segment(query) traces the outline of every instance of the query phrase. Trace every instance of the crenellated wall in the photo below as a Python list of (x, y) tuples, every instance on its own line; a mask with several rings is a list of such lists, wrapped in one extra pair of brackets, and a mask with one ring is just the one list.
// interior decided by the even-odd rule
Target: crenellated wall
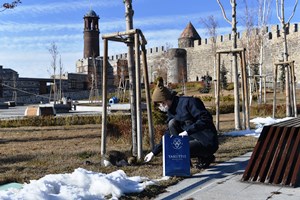
[[(214, 77), (214, 51), (213, 51), (211, 38), (202, 38), (202, 39), (194, 41), (194, 47), (183, 48), (186, 50), (186, 62), (187, 80), (192, 81), (201, 80), (201, 77), (208, 74)], [(283, 41), (279, 24), (270, 27), (266, 27), (264, 38), (264, 51), (263, 70), (263, 74), (270, 76), (273, 76), (274, 62), (278, 62), (282, 58), (283, 46)], [(178, 66), (170, 65), (172, 59), (168, 55), (168, 51), (171, 51), (161, 46), (147, 49), (147, 58), (148, 70), (150, 82), (154, 81), (155, 77), (163, 75), (161, 71), (168, 70), (167, 74), (178, 74)], [(287, 38), (289, 55), (289, 61), (295, 60), (296, 81), (300, 79), (300, 73), (299, 69), (300, 61), (300, 38), (299, 23), (294, 23), (289, 26)], [(227, 50), (231, 49), (232, 43), (231, 33), (226, 35), (218, 35), (216, 41), (216, 50)], [(230, 82), (232, 79), (232, 67), (231, 55), (226, 55), (222, 54), (221, 59), (221, 64), (224, 64), (228, 72), (227, 77)], [(246, 33), (238, 33), (237, 38), (238, 48), (246, 48), (246, 44), (248, 39)], [(111, 63), (116, 63), (118, 59), (126, 59), (128, 54), (124, 53), (124, 54), (113, 55), (109, 57)], [(169, 76), (167, 82), (174, 82), (174, 77)], [(256, 30), (251, 34), (255, 36), (259, 34), (259, 30)], [(115, 64), (111, 65), (115, 67)]]
[[(214, 60), (213, 55), (212, 42), (210, 38), (206, 39), (198, 40), (194, 42), (194, 47), (186, 48), (187, 52), (188, 76), (188, 81), (195, 81), (199, 77), (203, 76), (207, 71), (213, 78), (214, 72)], [(283, 41), (281, 33), (280, 27), (276, 25), (277, 26), (271, 26), (271, 31), (267, 26), (266, 33), (264, 37), (264, 51), (263, 70), (263, 74), (271, 76), (273, 75), (274, 62), (278, 62), (282, 58), (283, 46)], [(300, 56), (299, 51), (300, 47), (299, 38), (300, 40), (299, 23), (295, 24), (291, 24), (289, 28), (289, 34), (287, 35), (289, 56), (289, 60), (295, 60), (295, 67), (296, 77), (300, 78), (300, 73), (297, 69), (300, 64)], [(216, 41), (217, 50), (223, 50), (230, 49), (232, 45), (232, 40), (231, 33), (227, 35), (222, 35), (218, 36)], [(231, 55), (226, 55), (222, 54), (221, 61), (221, 65), (223, 62), (228, 71), (228, 79), (230, 82), (232, 73), (231, 64)], [(246, 48), (247, 35), (244, 33), (238, 35), (238, 47), (241, 48), (243, 47)], [(254, 34), (258, 34), (258, 30), (256, 30)]]
[[(150, 48), (146, 49), (147, 53), (147, 56), (150, 56), (164, 53), (165, 51), (165, 47), (163, 46), (158, 47)], [(121, 54), (117, 54), (109, 56), (109, 58), (108, 59), (113, 62), (119, 59), (126, 59), (127, 57), (127, 53), (123, 53)]]

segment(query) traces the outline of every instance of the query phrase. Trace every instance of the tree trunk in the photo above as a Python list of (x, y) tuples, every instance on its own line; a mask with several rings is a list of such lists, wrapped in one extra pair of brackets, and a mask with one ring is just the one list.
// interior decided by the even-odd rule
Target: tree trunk
[[(289, 117), (291, 116), (291, 106), (290, 89), (290, 77), (289, 66), (286, 65), (285, 68), (285, 79), (286, 97), (286, 116)], [(284, 1), (282, 1), (281, 10), (282, 15), (281, 22), (283, 38), (284, 58), (284, 62), (288, 62), (288, 51), (286, 35), (287, 33), (286, 34), (287, 27), (285, 22), (284, 9)]]
[[(240, 130), (241, 128), (240, 119), (239, 92), (239, 83), (238, 74), (237, 57), (236, 53), (233, 53), (232, 57), (233, 63), (233, 69), (234, 77), (233, 75), (234, 81), (234, 104), (235, 124), (235, 128), (236, 130)], [(236, 23), (237, 25), (236, 18), (236, 0), (235, 0), (233, 1), (232, 2), (232, 44), (232, 48), (235, 49), (237, 48), (237, 34)]]
[[(128, 65), (129, 81), (130, 103), (131, 112), (132, 132), (132, 153), (135, 157), (137, 154), (137, 120), (136, 101), (136, 97), (135, 76), (135, 67), (134, 63), (133, 38), (131, 35), (128, 39), (129, 39), (128, 44)], [(133, 18), (132, 20), (133, 15), (132, 4), (132, 0), (126, 0), (125, 3), (126, 26), (126, 31), (133, 29)]]

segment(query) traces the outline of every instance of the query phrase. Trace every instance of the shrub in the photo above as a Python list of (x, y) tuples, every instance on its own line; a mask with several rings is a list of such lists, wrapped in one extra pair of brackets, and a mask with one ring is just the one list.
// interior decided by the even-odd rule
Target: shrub
[(190, 89), (195, 88), (202, 88), (201, 82), (187, 82), (186, 84), (186, 88)]
[(227, 96), (222, 96), (220, 97), (220, 101), (227, 102), (233, 102), (234, 100), (234, 96), (232, 95), (225, 95)]
[(199, 82), (198, 86), (197, 84), (197, 89), (200, 93), (200, 89), (201, 91), (204, 87), (205, 89), (205, 86), (203, 82)]
[(210, 85), (206, 85), (206, 83), (202, 81), (203, 82), (199, 82), (198, 89), (199, 92), (202, 93), (209, 93), (211, 88)]
[(118, 140), (126, 140), (127, 144), (128, 142), (129, 144), (132, 137), (131, 135), (132, 133), (131, 120), (131, 116), (129, 115), (109, 115), (107, 119), (107, 131), (108, 135), (111, 139)]
[[(271, 104), (263, 104), (259, 105), (251, 106), (250, 110), (250, 114), (256, 116), (272, 116), (273, 114), (273, 105)], [(279, 104), (278, 106), (277, 104), (275, 111), (276, 111), (275, 115), (277, 115), (274, 117), (278, 117), (281, 118), (286, 116), (286, 108), (285, 104)]]
[(211, 96), (200, 96), (199, 98), (203, 101), (209, 102), (213, 100), (215, 98)]
[(229, 82), (226, 88), (226, 90), (230, 91), (234, 89), (234, 83), (231, 82), (230, 84)]
[(207, 88), (203, 88), (198, 91), (201, 93), (209, 93), (210, 92), (210, 88), (206, 87)]
[[(234, 104), (221, 104), (219, 110), (220, 108), (220, 114), (233, 113), (234, 111)], [(212, 107), (208, 107), (207, 110), (213, 115), (217, 114), (216, 113), (216, 107), (214, 106)]]
[(253, 94), (252, 97), (253, 102), (254, 101), (258, 100), (258, 95), (257, 94)]
[(0, 123), (0, 127), (11, 127), (32, 126), (39, 126), (37, 127), (46, 126), (66, 126), (73, 125), (94, 124), (99, 124), (101, 123), (101, 119), (100, 115), (82, 116), (76, 115), (71, 116), (58, 117), (52, 116), (43, 116), (29, 117), (17, 119), (1, 120)]

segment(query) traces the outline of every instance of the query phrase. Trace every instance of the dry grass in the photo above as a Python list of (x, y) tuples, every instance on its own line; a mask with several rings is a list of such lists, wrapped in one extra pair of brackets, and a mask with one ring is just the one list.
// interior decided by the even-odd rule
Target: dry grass
[[(0, 184), (15, 182), (23, 183), (31, 180), (38, 179), (48, 174), (69, 173), (80, 167), (97, 172), (105, 173), (109, 173), (118, 169), (117, 167), (104, 168), (100, 164), (101, 157), (100, 153), (101, 145), (101, 126), (99, 125), (68, 125), (62, 126), (38, 127), (0, 128)], [(232, 158), (253, 150), (258, 139), (251, 137), (231, 137), (222, 135), (223, 132), (227, 132), (234, 129), (234, 113), (220, 115), (220, 132), (219, 137), (220, 147), (216, 154), (216, 160), (215, 164), (226, 161)], [(107, 129), (108, 130), (107, 151), (112, 150), (118, 150), (130, 154), (131, 144), (131, 122), (125, 119), (118, 119), (118, 121), (109, 121)], [(133, 166), (124, 167), (120, 168), (125, 171), (128, 176), (146, 176), (152, 179), (160, 178), (162, 175), (162, 157), (159, 156), (149, 163), (145, 164), (141, 162)], [(129, 195), (122, 197), (122, 199), (149, 199), (153, 198), (165, 190), (166, 187), (176, 183), (182, 178), (174, 177), (167, 181), (160, 182), (159, 185), (147, 187), (142, 193)], [(156, 136), (155, 141), (158, 142), (166, 127), (161, 125), (155, 127)], [(213, 96), (213, 91), (209, 94), (199, 94), (198, 90), (190, 88), (188, 95), (203, 96)], [(148, 138), (144, 136), (144, 154), (149, 153)], [(267, 103), (272, 105), (272, 93), (267, 92)], [(204, 101), (206, 107), (214, 106), (214, 101)], [(284, 103), (283, 94), (278, 94), (278, 103)], [(231, 91), (222, 91), (222, 95), (228, 95), (234, 93)], [(201, 172), (198, 169), (192, 168), (191, 173), (193, 174)], [(250, 113), (256, 117), (258, 113)], [(252, 105), (257, 106), (254, 100)], [(74, 121), (74, 119), (69, 119), (69, 121)], [(146, 128), (143, 132), (147, 133)], [(81, 121), (83, 119), (75, 119)]]
[[(0, 160), (1, 164), (0, 171), (0, 183), (13, 181), (22, 182), (42, 177), (46, 174), (71, 172), (78, 167), (83, 167), (88, 169), (97, 171), (101, 170), (106, 171), (116, 169), (105, 169), (100, 167), (101, 130), (100, 125), (73, 125), (75, 126), (35, 127), (7, 128), (0, 128)], [(161, 176), (163, 170), (156, 170), (161, 167), (161, 158), (157, 157), (154, 161), (149, 164), (145, 165), (132, 166), (127, 168), (128, 173), (134, 175), (145, 174), (140, 172), (151, 170), (155, 167), (155, 173), (148, 173), (153, 178), (157, 178)], [(107, 146), (108, 150), (118, 150), (129, 153), (131, 148), (130, 141), (130, 135), (123, 138), (119, 136), (113, 135), (108, 137)], [(228, 151), (236, 145), (240, 150), (241, 144), (246, 145), (244, 138), (242, 143), (239, 138), (224, 137), (220, 136), (221, 146), (219, 156), (222, 150)], [(221, 128), (228, 130), (232, 129), (232, 116), (228, 114), (221, 118)], [(247, 148), (253, 147), (255, 140), (248, 138), (251, 144), (247, 144)], [(160, 127), (156, 129), (160, 136), (164, 127)], [(91, 161), (92, 165), (84, 165), (87, 160)], [(149, 148), (145, 143), (144, 148), (146, 153)], [(237, 149), (232, 149), (235, 154)], [(111, 128), (116, 130), (116, 126)], [(124, 121), (121, 125), (124, 126)], [(159, 135), (156, 139), (157, 142)]]
[[(38, 179), (48, 174), (67, 173), (73, 172), (76, 168), (80, 167), (97, 172), (108, 173), (116, 170), (118, 167), (105, 168), (100, 166), (101, 133), (101, 129), (100, 125), (78, 125), (74, 126), (36, 127), (6, 128), (0, 129), (0, 184), (11, 182), (18, 182), (23, 183), (31, 180)], [(225, 161), (250, 151), (255, 147), (256, 139), (251, 137), (225, 137), (220, 134), (220, 148), (216, 155), (216, 163)], [(131, 148), (131, 139), (129, 133), (130, 129), (122, 132), (123, 137), (115, 134), (123, 128), (130, 127), (124, 120), (121, 124), (108, 127), (109, 136), (107, 142), (107, 150), (117, 150), (129, 153)], [(146, 176), (152, 179), (160, 178), (162, 175), (162, 159), (159, 155), (151, 162), (147, 164), (140, 162), (134, 166), (122, 167), (128, 176)], [(143, 193), (124, 197), (125, 199), (144, 198), (155, 197), (158, 193), (163, 192), (164, 188), (172, 184), (176, 183), (181, 179), (176, 177), (166, 182), (162, 182), (159, 186), (148, 187)], [(233, 129), (233, 114), (221, 115), (221, 129), (227, 131)], [(155, 141), (158, 142), (160, 136), (163, 132), (164, 126), (156, 127), (157, 136)], [(149, 150), (148, 145), (144, 145), (145, 155)], [(201, 172), (199, 170), (192, 168), (192, 174)]]

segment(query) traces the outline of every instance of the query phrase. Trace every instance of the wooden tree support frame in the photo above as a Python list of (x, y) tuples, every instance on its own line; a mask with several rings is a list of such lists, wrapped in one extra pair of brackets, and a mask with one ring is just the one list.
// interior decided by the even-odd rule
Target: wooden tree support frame
[[(273, 118), (275, 118), (276, 106), (276, 97), (277, 81), (278, 67), (280, 66), (284, 66), (288, 72), (290, 83), (288, 83), (288, 87), (286, 89), (286, 97), (289, 96), (290, 96), (293, 102), (291, 108), (295, 118), (296, 116), (297, 118), (297, 103), (296, 96), (295, 77), (294, 61), (289, 61), (287, 62), (280, 62), (274, 63), (274, 74), (273, 91)], [(292, 90), (290, 93), (290, 84), (292, 86)], [(288, 117), (290, 117), (289, 115)]]
[[(264, 75), (254, 75), (250, 77), (247, 78), (253, 78), (254, 85), (256, 92), (257, 96), (261, 95), (259, 94), (260, 92), (258, 88), (257, 89), (257, 85), (255, 79), (257, 77), (261, 79), (262, 79), (263, 85), (263, 89), (264, 87), (263, 93), (264, 97), (263, 98), (263, 103), (266, 103), (266, 77), (268, 76)], [(251, 105), (251, 103), (252, 99), (251, 98), (249, 105)], [(258, 102), (261, 103), (262, 103), (262, 102)], [(252, 92), (251, 90), (250, 92)], [(259, 98), (258, 99), (259, 101)]]
[(126, 98), (126, 90), (128, 86), (129, 82), (129, 79), (120, 79), (117, 93), (117, 96), (120, 101), (120, 102), (124, 102)]
[(241, 70), (242, 89), (243, 109), (243, 119), (244, 124), (243, 125), (246, 129), (250, 129), (249, 110), (248, 86), (247, 81), (246, 65), (245, 56), (245, 49), (237, 48), (238, 49), (226, 50), (220, 50), (216, 52), (217, 56), (217, 60), (216, 79), (216, 96), (215, 100), (216, 106), (216, 128), (219, 132), (219, 127), (220, 119), (219, 114), (220, 116), (220, 82), (221, 54), (237, 54), (240, 56), (241, 64), (240, 62)]
[(102, 101), (103, 110), (102, 115), (102, 125), (101, 148), (101, 155), (104, 155), (106, 152), (107, 113), (107, 79), (108, 57), (108, 40), (125, 43), (127, 45), (130, 41), (130, 37), (134, 36), (134, 41), (131, 41), (134, 45), (135, 49), (135, 72), (136, 78), (135, 82), (136, 88), (136, 95), (137, 127), (137, 133), (138, 159), (142, 159), (142, 128), (141, 91), (141, 63), (140, 56), (142, 56), (143, 66), (143, 72), (145, 84), (146, 97), (147, 109), (148, 121), (149, 131), (150, 145), (152, 149), (154, 146), (154, 130), (152, 117), (151, 102), (148, 72), (146, 53), (146, 49), (145, 46), (147, 42), (141, 30), (137, 29), (132, 29), (132, 30), (103, 35), (102, 38), (104, 42), (103, 70)]

